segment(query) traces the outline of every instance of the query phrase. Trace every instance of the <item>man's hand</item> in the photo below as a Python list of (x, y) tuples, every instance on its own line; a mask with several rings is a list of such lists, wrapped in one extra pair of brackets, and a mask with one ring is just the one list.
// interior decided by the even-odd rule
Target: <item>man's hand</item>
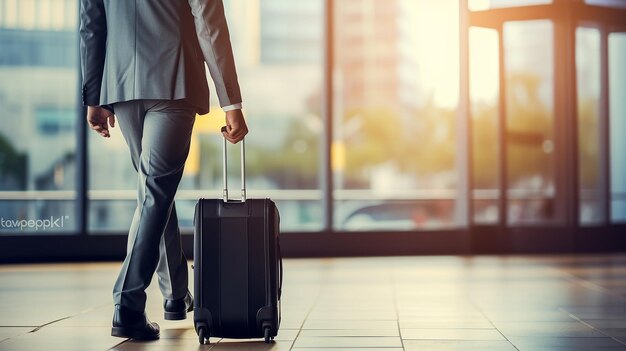
[(90, 128), (98, 133), (103, 137), (108, 138), (110, 137), (109, 124), (112, 129), (115, 125), (115, 118), (114, 114), (110, 111), (101, 107), (93, 106), (89, 106), (87, 110), (87, 120)]
[(248, 129), (241, 109), (237, 109), (226, 112), (226, 131), (222, 131), (222, 133), (227, 140), (234, 144), (242, 140), (248, 132)]

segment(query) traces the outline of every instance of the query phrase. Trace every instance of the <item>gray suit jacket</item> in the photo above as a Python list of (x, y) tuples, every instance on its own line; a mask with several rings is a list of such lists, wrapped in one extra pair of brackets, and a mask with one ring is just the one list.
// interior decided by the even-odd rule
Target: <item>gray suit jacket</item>
[(207, 63), (221, 107), (242, 102), (222, 0), (80, 0), (80, 46), (83, 83), (82, 99), (84, 105), (94, 106), (141, 99), (163, 99), (168, 100), (185, 99), (196, 107), (200, 114), (209, 112), (209, 93), (204, 64)]

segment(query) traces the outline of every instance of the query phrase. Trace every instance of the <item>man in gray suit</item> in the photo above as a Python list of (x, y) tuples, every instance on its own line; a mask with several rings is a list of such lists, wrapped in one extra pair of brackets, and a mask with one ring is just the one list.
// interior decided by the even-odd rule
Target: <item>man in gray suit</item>
[(193, 308), (193, 300), (188, 291), (188, 267), (182, 249), (174, 198), (189, 150), (191, 135), (196, 113), (203, 114), (209, 112), (209, 91), (205, 71), (205, 61), (208, 66), (221, 106), (225, 112), (227, 129), (223, 136), (233, 144), (242, 140), (248, 131), (241, 109), (241, 97), (222, 0), (80, 0), (80, 46), (83, 83), (82, 94), (83, 104), (87, 106), (87, 119), (90, 127), (105, 138), (110, 137), (109, 127), (114, 128), (116, 117), (130, 150), (132, 163), (138, 174), (137, 206), (129, 232), (127, 254), (113, 290), (115, 307), (112, 336), (140, 339), (155, 339), (159, 337), (159, 326), (149, 321), (145, 314), (146, 290), (156, 270), (164, 301), (165, 319), (184, 319)]

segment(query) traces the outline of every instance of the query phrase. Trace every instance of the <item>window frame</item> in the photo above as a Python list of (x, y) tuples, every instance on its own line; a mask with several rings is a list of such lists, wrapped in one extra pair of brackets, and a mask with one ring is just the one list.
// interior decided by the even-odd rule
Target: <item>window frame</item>
[[(552, 251), (575, 252), (604, 249), (623, 250), (625, 240), (617, 235), (625, 229), (623, 225), (611, 223), (610, 170), (610, 158), (608, 76), (608, 35), (613, 32), (623, 32), (626, 26), (626, 9), (588, 5), (582, 0), (555, 0), (550, 4), (472, 11), (466, 8), (468, 16), (467, 31), (472, 26), (490, 28), (498, 31), (500, 48), (499, 151), (499, 221), (496, 226), (472, 225), (471, 234), (482, 249), (502, 252), (502, 245), (514, 251), (528, 247), (535, 247), (534, 252)], [(504, 57), (503, 26), (505, 22), (539, 20), (550, 19), (554, 25), (554, 78), (556, 162), (560, 171), (555, 175), (557, 180), (557, 201), (563, 204), (564, 225), (520, 226), (511, 227), (507, 222), (507, 183), (505, 130), (506, 116)], [(578, 121), (576, 75), (576, 30), (580, 27), (598, 28), (601, 36), (601, 102), (599, 126), (600, 130), (600, 167), (603, 217), (601, 225), (585, 226), (580, 224), (578, 152), (567, 152), (567, 150), (578, 150)], [(539, 247), (545, 245), (544, 250)]]

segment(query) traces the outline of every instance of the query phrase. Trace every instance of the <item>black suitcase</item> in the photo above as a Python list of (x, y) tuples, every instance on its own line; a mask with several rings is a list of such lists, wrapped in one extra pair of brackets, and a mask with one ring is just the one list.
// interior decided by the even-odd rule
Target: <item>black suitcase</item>
[(245, 144), (241, 141), (242, 186), (241, 201), (228, 200), (226, 169), (226, 140), (224, 140), (223, 152), (224, 180), (224, 199), (200, 199), (196, 206), (194, 220), (195, 229), (194, 238), (194, 325), (201, 344), (209, 343), (209, 337), (240, 338), (264, 338), (267, 344), (277, 335), (280, 322), (280, 300), (282, 280), (282, 261), (279, 243), (279, 212), (274, 202), (269, 199), (246, 199), (245, 186)]

